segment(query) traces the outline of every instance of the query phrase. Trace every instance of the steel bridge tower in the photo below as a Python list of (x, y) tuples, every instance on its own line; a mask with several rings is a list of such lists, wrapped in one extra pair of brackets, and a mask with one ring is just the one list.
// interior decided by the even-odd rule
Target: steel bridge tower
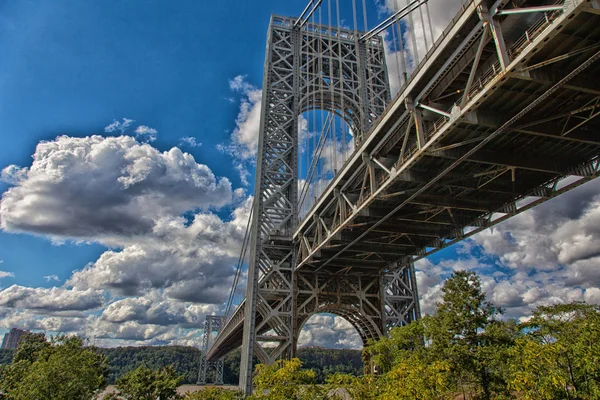
[(212, 334), (220, 330), (225, 321), (225, 316), (212, 316), (207, 316), (204, 323), (201, 346), (201, 360), (197, 382), (198, 385), (205, 385), (207, 382), (207, 374), (209, 369), (214, 368), (215, 372), (214, 384), (219, 385), (223, 385), (223, 378), (224, 362), (223, 357), (213, 361), (209, 361), (207, 358), (207, 353), (209, 346), (210, 339)]
[[(268, 34), (262, 96), (262, 108), (255, 188), (254, 216), (251, 227), (248, 281), (244, 306), (243, 338), (240, 371), (240, 387), (247, 393), (251, 393), (252, 361), (254, 355), (263, 363), (272, 364), (276, 359), (294, 357), (301, 326), (315, 313), (327, 312), (342, 316), (354, 326), (364, 342), (381, 337), (390, 327), (408, 323), (420, 317), (415, 276), (412, 265), (393, 271), (362, 265), (354, 259), (352, 269), (339, 264), (323, 268), (312, 267), (309, 263), (298, 269), (298, 243), (294, 243), (293, 236), (298, 224), (298, 168), (299, 116), (309, 110), (322, 110), (333, 113), (350, 125), (354, 135), (355, 147), (359, 146), (373, 123), (383, 112), (390, 99), (390, 95), (383, 42), (380, 37), (330, 26), (313, 24), (297, 19), (273, 16)], [(340, 198), (341, 207), (347, 204)]]

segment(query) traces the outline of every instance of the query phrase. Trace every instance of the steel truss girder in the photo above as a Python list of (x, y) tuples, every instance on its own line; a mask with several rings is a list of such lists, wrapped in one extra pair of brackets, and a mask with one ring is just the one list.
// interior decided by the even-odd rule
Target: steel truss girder
[[(327, 243), (335, 238), (378, 199), (387, 196), (392, 183), (397, 182), (400, 175), (407, 171), (423, 157), (435, 153), (433, 144), (440, 141), (444, 134), (456, 126), (471, 111), (481, 102), (482, 96), (486, 97), (495, 90), (501, 80), (505, 80), (505, 75), (516, 69), (531, 50), (556, 34), (566, 21), (583, 10), (583, 0), (569, 2), (563, 12), (546, 21), (546, 25), (536, 29), (535, 35), (528, 45), (521, 48), (520, 52), (512, 51), (512, 59), (504, 70), (499, 69), (471, 96), (464, 106), (453, 109), (449, 118), (443, 118), (427, 132), (427, 141), (424, 146), (415, 139), (410, 142), (412, 148), (408, 155), (399, 159), (398, 163), (391, 165), (387, 164), (380, 159), (375, 165), (383, 164), (386, 168), (380, 168), (374, 177), (372, 173), (373, 165), (369, 160), (378, 159), (377, 154), (378, 146), (374, 146), (375, 150), (366, 152), (359, 148), (355, 154), (359, 152), (363, 163), (357, 167), (358, 158), (351, 158), (348, 166), (353, 165), (353, 175), (349, 177), (343, 169), (340, 179), (329, 186), (334, 193), (324, 193), (322, 199), (312, 211), (318, 215), (319, 219), (333, 221), (330, 225), (324, 228), (313, 223), (311, 214), (302, 222), (296, 234), (304, 238), (299, 247), (299, 268), (313, 263), (313, 258), (318, 258), (320, 249)], [(513, 167), (522, 167), (547, 172), (553, 175), (565, 176), (566, 168), (556, 168), (545, 165), (541, 166), (521, 160), (517, 163), (514, 160), (497, 164)], [(483, 145), (481, 142), (470, 150), (455, 158), (452, 167), (474, 156)], [(554, 87), (545, 94), (537, 99), (521, 113), (514, 117), (513, 120), (520, 118), (544, 98), (555, 91)], [(409, 190), (405, 193), (408, 197), (403, 204), (409, 204), (422, 193)], [(362, 173), (363, 177), (360, 193), (356, 196), (352, 182), (357, 181)], [(558, 83), (557, 88), (567, 84), (580, 70), (571, 73)], [(342, 248), (333, 259), (365, 236), (361, 235), (353, 242)], [(444, 177), (441, 173), (436, 179), (425, 186), (423, 190), (431, 187)], [(511, 131), (512, 120), (507, 124), (501, 126), (501, 131)], [(435, 244), (437, 248), (443, 247), (444, 238), (438, 238)], [(377, 228), (383, 221), (371, 225), (367, 232)], [(319, 265), (320, 270), (332, 262), (331, 259)], [(457, 231), (452, 236), (459, 239), (465, 235)], [(596, 59), (590, 58), (581, 68), (585, 68)], [(402, 92), (395, 104), (399, 104), (403, 100)], [(407, 87), (404, 95), (407, 99), (410, 93)], [(384, 135), (379, 143), (384, 142), (389, 135)], [(510, 210), (512, 206), (506, 205), (503, 209)], [(385, 126), (386, 122), (382, 121), (379, 126)], [(420, 252), (429, 252), (427, 247)], [(398, 129), (403, 130), (401, 122)], [(405, 121), (402, 116), (398, 121)], [(411, 110), (407, 105), (407, 113)], [(368, 148), (366, 142), (363, 148)]]

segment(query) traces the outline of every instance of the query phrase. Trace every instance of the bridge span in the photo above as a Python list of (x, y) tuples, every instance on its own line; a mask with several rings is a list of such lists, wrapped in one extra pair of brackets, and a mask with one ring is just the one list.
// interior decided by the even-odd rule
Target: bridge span
[[(246, 297), (228, 319), (207, 355), (209, 360), (220, 358), (243, 343), (240, 385), (247, 392), (251, 391), (252, 355), (269, 364), (278, 358), (293, 356), (300, 330), (308, 318), (318, 312), (331, 312), (346, 318), (357, 330), (364, 342), (381, 337), (392, 327), (406, 324), (420, 317), (414, 262), (599, 176), (600, 167), (600, 53), (600, 2), (596, 0), (468, 0), (400, 89), (395, 98), (390, 100), (381, 38), (303, 22), (299, 19), (273, 17), (269, 33), (261, 128)], [(354, 151), (304, 217), (298, 218), (297, 196), (298, 115), (311, 106), (336, 112), (350, 124), (356, 133)], [(327, 94), (319, 101), (309, 100), (314, 92)], [(318, 45), (325, 62), (313, 58)]]

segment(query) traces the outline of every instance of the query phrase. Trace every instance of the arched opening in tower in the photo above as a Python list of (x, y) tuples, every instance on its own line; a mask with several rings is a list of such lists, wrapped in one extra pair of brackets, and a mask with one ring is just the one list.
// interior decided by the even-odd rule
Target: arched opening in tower
[(298, 349), (305, 347), (318, 347), (328, 349), (346, 349), (361, 350), (363, 347), (363, 342), (358, 330), (349, 321), (343, 317), (332, 313), (318, 313), (307, 319), (300, 332), (297, 344)]

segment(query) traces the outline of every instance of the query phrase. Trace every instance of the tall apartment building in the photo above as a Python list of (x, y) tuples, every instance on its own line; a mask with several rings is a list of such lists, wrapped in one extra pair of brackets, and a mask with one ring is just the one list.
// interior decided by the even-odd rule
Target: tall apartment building
[(16, 349), (19, 343), (28, 331), (23, 330), (15, 328), (12, 328), (9, 332), (5, 334), (2, 344), (2, 349)]

